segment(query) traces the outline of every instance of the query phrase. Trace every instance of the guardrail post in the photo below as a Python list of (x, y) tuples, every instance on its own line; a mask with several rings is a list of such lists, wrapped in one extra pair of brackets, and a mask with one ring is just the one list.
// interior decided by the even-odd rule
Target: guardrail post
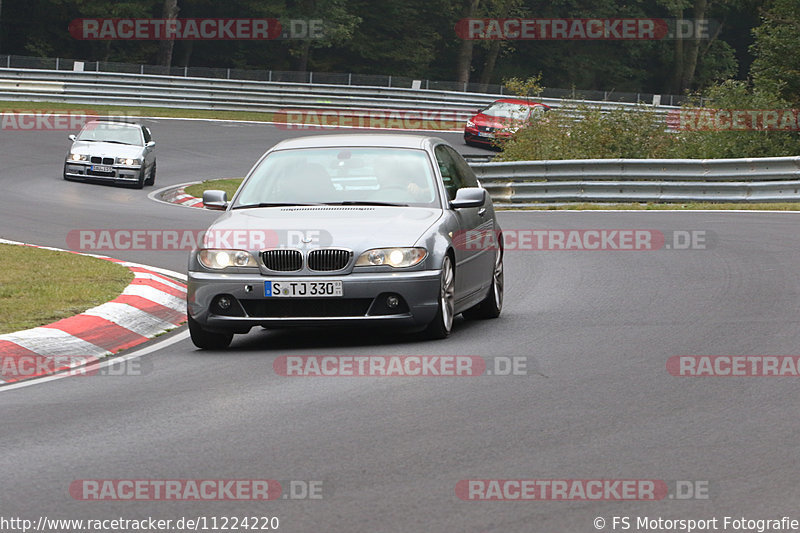
[(313, 84), (313, 72), (310, 71), (309, 74), (309, 79), (308, 83), (311, 84)]
[(389, 87), (393, 86), (391, 85), (392, 81), (392, 77), (390, 74), (388, 77), (388, 87)]
[(185, 66), (184, 69), (184, 77), (188, 77), (188, 66)]
[(56, 59), (56, 63), (55, 70), (58, 71), (60, 66), (60, 58), (57, 57)]
[(144, 64), (140, 65), (140, 74), (143, 75), (144, 75), (144, 65), (142, 65)]
[(348, 73), (348, 86), (351, 85), (352, 85), (352, 73)]
[(11, 69), (11, 55), (8, 55), (7, 58), (7, 68)]
[(268, 72), (268, 81), (271, 82), (272, 80), (272, 72), (270, 69)]

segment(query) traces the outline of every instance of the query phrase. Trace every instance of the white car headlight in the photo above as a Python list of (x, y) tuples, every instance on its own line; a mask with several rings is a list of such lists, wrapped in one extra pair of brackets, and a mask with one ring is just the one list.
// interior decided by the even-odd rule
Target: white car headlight
[(73, 153), (72, 152), (69, 156), (69, 160), (74, 161), (88, 161), (89, 157), (88, 155)]
[(409, 267), (417, 264), (423, 260), (427, 255), (427, 251), (423, 248), (380, 248), (368, 250), (361, 254), (355, 264), (355, 266), (371, 266), (388, 265), (397, 268)]
[(136, 166), (141, 165), (141, 161), (140, 159), (128, 158), (116, 158), (116, 164), (120, 165), (131, 166)]
[(253, 255), (247, 251), (241, 250), (207, 249), (200, 250), (197, 257), (200, 263), (207, 268), (214, 269), (223, 269), (229, 267), (257, 267), (258, 263)]

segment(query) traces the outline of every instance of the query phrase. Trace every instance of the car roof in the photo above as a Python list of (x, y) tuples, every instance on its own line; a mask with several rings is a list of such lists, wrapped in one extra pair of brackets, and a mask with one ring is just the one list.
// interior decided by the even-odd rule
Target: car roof
[(273, 149), (287, 149), (325, 147), (386, 147), (423, 149), (428, 145), (446, 141), (436, 137), (405, 134), (391, 134), (359, 133), (357, 134), (336, 134), (308, 136), (284, 140), (276, 145)]
[(535, 107), (539, 106), (546, 107), (550, 107), (545, 104), (538, 102), (533, 102), (528, 100), (522, 99), (508, 98), (503, 99), (499, 99), (492, 103), (508, 103), (528, 106)]

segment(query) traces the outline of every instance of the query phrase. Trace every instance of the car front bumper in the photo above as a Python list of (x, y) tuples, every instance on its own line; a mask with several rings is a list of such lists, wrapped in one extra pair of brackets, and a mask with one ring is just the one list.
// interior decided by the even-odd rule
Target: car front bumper
[(92, 170), (93, 163), (85, 162), (66, 161), (64, 168), (64, 176), (69, 179), (98, 180), (103, 180), (128, 183), (138, 182), (142, 170), (142, 166), (127, 166), (115, 165), (111, 166), (112, 172), (97, 172)]
[[(340, 276), (263, 276), (259, 274), (227, 274), (190, 271), (188, 275), (187, 308), (193, 319), (209, 330), (245, 333), (253, 326), (274, 327), (310, 326), (377, 325), (405, 327), (423, 327), (433, 320), (437, 312), (441, 272), (437, 269), (407, 272), (365, 273), (352, 273)], [(306, 281), (321, 281), (342, 280), (343, 296), (331, 298), (264, 297), (264, 285), (266, 280), (273, 281), (301, 280)], [(234, 302), (227, 310), (220, 309), (216, 301), (223, 294)], [(400, 306), (391, 310), (386, 304), (387, 296), (399, 296)]]

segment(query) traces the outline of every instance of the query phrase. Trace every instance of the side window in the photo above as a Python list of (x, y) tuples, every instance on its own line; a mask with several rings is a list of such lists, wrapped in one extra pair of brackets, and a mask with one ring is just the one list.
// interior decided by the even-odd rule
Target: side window
[(455, 161), (445, 145), (437, 145), (434, 151), (437, 161), (449, 199), (452, 200), (456, 197), (456, 191), (464, 186), (461, 179), (461, 176), (457, 169)]
[(462, 185), (458, 188), (467, 187), (480, 187), (479, 183), (473, 171), (466, 162), (461, 155), (449, 146), (445, 149), (450, 153), (451, 157), (455, 164), (456, 171), (458, 174)]
[(150, 132), (148, 128), (143, 126), (142, 128), (145, 144), (151, 141), (152, 139)]

